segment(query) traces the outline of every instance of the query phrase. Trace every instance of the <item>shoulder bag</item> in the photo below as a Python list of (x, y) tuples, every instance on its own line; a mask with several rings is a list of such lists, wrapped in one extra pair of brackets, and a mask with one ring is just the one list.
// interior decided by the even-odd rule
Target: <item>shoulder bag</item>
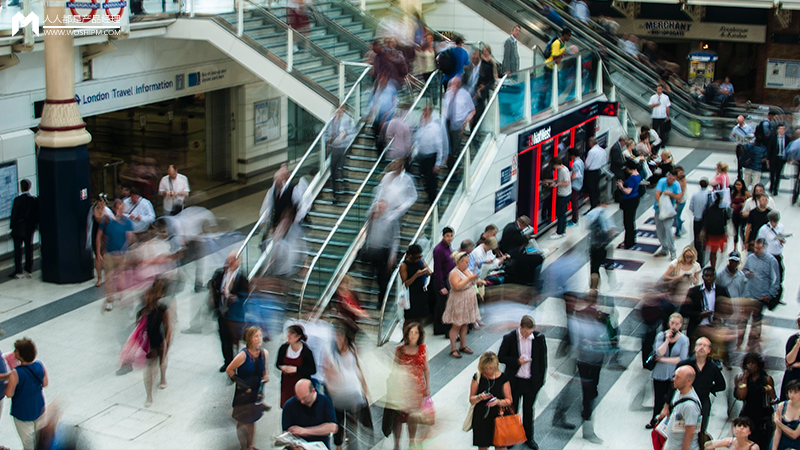
[[(462, 428), (463, 431), (466, 432), (470, 431), (472, 428), (472, 422), (475, 404), (471, 404), (469, 409)], [(479, 383), (480, 381), (480, 373), (476, 372), (472, 379)]]
[[(495, 425), (493, 443), (494, 447), (510, 447), (522, 443), (526, 441), (526, 436), (521, 417), (519, 414), (515, 414), (512, 408), (508, 407), (502, 408), (500, 408), (499, 416), (495, 418)], [(510, 414), (504, 416), (504, 410), (510, 411)]]

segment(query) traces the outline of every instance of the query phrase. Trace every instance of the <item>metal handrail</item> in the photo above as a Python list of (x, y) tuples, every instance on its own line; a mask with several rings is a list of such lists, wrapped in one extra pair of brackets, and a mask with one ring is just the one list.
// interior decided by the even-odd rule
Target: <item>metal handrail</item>
[[(386, 146), (366, 176), (354, 195), (320, 247), (308, 269), (301, 290), (298, 309), (300, 314), (302, 314), (305, 293), (314, 268), (321, 257), (325, 249), (332, 238), (358, 198), (362, 193), (364, 188), (374, 173), (393, 142), (392, 139)], [(425, 94), (432, 81), (438, 74), (438, 69), (430, 75), (424, 87), (413, 102), (403, 120), (407, 120)], [(323, 296), (321, 294), (314, 309), (316, 310), (322, 300)], [(334, 273), (338, 273), (338, 268)]]
[[(410, 242), (413, 243), (417, 241), (423, 232), (427, 224), (443, 195), (447, 187), (456, 171), (456, 167), (460, 164), (469, 148), (486, 116), (490, 113), (492, 104), (496, 101), (500, 90), (499, 88), (509, 75), (506, 75), (496, 83), (497, 88), (495, 89), (486, 106), (483, 114), (478, 120), (461, 152), (450, 170), (448, 175), (434, 200), (422, 220), (416, 232)], [(391, 287), (399, 274), (399, 270), (400, 264), (392, 273), (387, 285), (389, 288), (387, 289), (383, 299), (379, 299), (381, 302), (381, 312), (378, 327), (378, 345), (382, 345), (381, 339), (383, 323), (387, 301), (392, 291)], [(463, 181), (467, 183), (470, 181), (465, 178)]]
[[(300, 168), (308, 158), (325, 133), (333, 118), (333, 115), (325, 124), (315, 139), (296, 165), (286, 183), (290, 184), (295, 177)], [(242, 245), (236, 253), (237, 259), (242, 253), (252, 237), (266, 220), (268, 214), (266, 212), (261, 215), (256, 223), (247, 236)], [(348, 100), (357, 87), (370, 71), (370, 68), (365, 68), (355, 83), (351, 87), (341, 104), (346, 105)]]

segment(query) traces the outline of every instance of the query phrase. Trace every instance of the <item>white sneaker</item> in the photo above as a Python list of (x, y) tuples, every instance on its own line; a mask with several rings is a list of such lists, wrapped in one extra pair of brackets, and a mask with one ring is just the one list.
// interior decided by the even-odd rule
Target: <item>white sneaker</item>
[(28, 272), (24, 272), (24, 277), (26, 278), (30, 278), (28, 279), (32, 278), (32, 274)]
[(550, 237), (551, 240), (555, 240), (562, 239), (566, 237), (566, 236), (565, 232), (564, 234), (553, 233)]
[(20, 274), (16, 274), (14, 277), (14, 278), (19, 280), (20, 279), (24, 279), (24, 276), (21, 272)]

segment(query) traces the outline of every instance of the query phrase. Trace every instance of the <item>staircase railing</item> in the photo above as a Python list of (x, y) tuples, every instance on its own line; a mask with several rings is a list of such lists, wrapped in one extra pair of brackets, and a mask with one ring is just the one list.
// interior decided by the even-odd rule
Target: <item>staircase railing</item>
[[(310, 281), (316, 272), (318, 277), (320, 270), (314, 271), (326, 248), (330, 243), (333, 237), (356, 203), (359, 203), (359, 211), (372, 202), (364, 192), (365, 188), (382, 162), (387, 150), (391, 148), (394, 141), (390, 141), (386, 146), (353, 196), (331, 230), (312, 261), (309, 267), (301, 289), (299, 304), (300, 316), (303, 312), (303, 306)], [(319, 296), (313, 309), (314, 312), (321, 311), (320, 305), (325, 304), (329, 301), (338, 284), (336, 277), (342, 270), (342, 263), (349, 258), (352, 248), (352, 244), (348, 252), (333, 272), (333, 276)], [(404, 118), (407, 122), (416, 115), (421, 113), (422, 104), (421, 103), (432, 83), (438, 75), (438, 71), (434, 71), (429, 77), (421, 91), (416, 97)], [(360, 239), (364, 228), (355, 238)], [(359, 221), (366, 220), (366, 217), (358, 217)], [(320, 316), (316, 313), (315, 318)]]
[[(471, 148), (478, 138), (482, 139), (481, 149), (476, 153), (475, 160), (479, 161), (488, 147), (500, 133), (500, 117), (498, 95), (501, 89), (495, 89), (487, 104), (485, 111), (476, 124), (457, 158), (432, 204), (426, 213), (410, 243), (417, 243), (424, 234), (428, 237), (428, 249), (423, 248), (423, 254), (429, 254), (436, 243), (435, 238), (438, 232), (439, 226), (449, 205), (442, 202), (443, 195), (451, 184), (458, 186), (450, 199), (458, 199), (470, 191), (472, 184), (472, 153)], [(378, 346), (383, 345), (388, 341), (394, 329), (400, 320), (395, 302), (389, 302), (400, 290), (402, 284), (399, 274), (399, 264), (390, 277), (387, 291), (385, 297), (379, 300), (381, 313), (378, 328)], [(455, 173), (461, 173), (463, 178), (457, 182), (453, 180)], [(506, 75), (499, 81), (501, 85), (510, 75)]]
[[(289, 185), (296, 182), (302, 177), (307, 177), (316, 172), (304, 196), (304, 203), (311, 201), (327, 179), (329, 162), (323, 137), (333, 118), (332, 116), (325, 124), (307, 150), (295, 164), (288, 181)], [(245, 272), (252, 278), (260, 266), (267, 258), (271, 250), (271, 240), (264, 252), (260, 251), (261, 241), (253, 239), (257, 233), (267, 223), (269, 214), (265, 212), (259, 218), (248, 234), (237, 252), (236, 257), (243, 256)], [(345, 96), (340, 104), (347, 105), (348, 111), (360, 112), (365, 99), (364, 95), (368, 96), (372, 86), (364, 86), (371, 68), (362, 68), (361, 74)], [(354, 117), (361, 117), (357, 113)]]

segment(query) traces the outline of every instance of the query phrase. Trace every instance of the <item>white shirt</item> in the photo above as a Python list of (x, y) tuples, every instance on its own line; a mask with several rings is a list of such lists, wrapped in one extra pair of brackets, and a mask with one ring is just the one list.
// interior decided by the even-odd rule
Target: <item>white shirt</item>
[(447, 133), (441, 119), (431, 117), (428, 121), (421, 122), (416, 134), (416, 144), (419, 157), (424, 157), (436, 154), (435, 166), (441, 166), (448, 147), (448, 140)]
[(580, 21), (587, 24), (590, 20), (590, 11), (586, 3), (580, 0), (573, 0), (570, 4), (570, 12), (573, 17)]
[[(749, 197), (751, 198), (746, 199), (743, 205), (742, 213), (748, 213), (757, 207), (754, 197)], [(767, 208), (771, 210), (775, 210), (776, 206), (774, 200), (768, 196)]]
[[(716, 292), (715, 285), (712, 285), (711, 290), (707, 290), (703, 282), (701, 289), (701, 293), (703, 296), (703, 304), (702, 311), (708, 311), (715, 312)], [(710, 325), (711, 322), (711, 318), (705, 318), (699, 323), (702, 325)]]
[[(140, 233), (148, 229), (150, 225), (154, 222), (156, 217), (152, 203), (144, 197), (140, 197), (138, 203), (134, 204), (130, 197), (124, 199), (124, 216), (129, 218), (133, 224), (133, 229), (134, 233)], [(130, 217), (133, 216), (140, 216), (135, 220)]]
[(400, 219), (417, 200), (417, 194), (416, 187), (412, 178), (407, 172), (403, 171), (398, 175), (392, 172), (385, 175), (375, 190), (375, 198), (373, 205), (379, 201), (385, 201), (387, 205), (385, 216), (391, 221)]
[[(164, 196), (163, 205), (164, 213), (167, 214), (171, 212), (175, 206), (183, 204), (190, 191), (188, 179), (185, 175), (177, 174), (175, 180), (171, 180), (168, 174), (162, 178), (159, 185), (159, 195)], [(174, 197), (168, 197), (166, 193), (173, 193)]]
[(778, 238), (778, 235), (785, 234), (785, 230), (784, 225), (780, 222), (774, 229), (769, 222), (760, 228), (756, 237), (765, 239), (767, 243), (766, 250), (773, 255), (781, 255), (783, 250), (783, 245)]
[(445, 119), (450, 120), (451, 130), (459, 130), (469, 115), (475, 108), (471, 97), (467, 90), (462, 87), (455, 95), (455, 103), (451, 106), (454, 95), (452, 90), (447, 91), (443, 100), (442, 109)]
[(599, 170), (607, 164), (607, 158), (606, 151), (597, 144), (588, 151), (587, 156), (585, 162), (585, 170), (588, 171)]
[(533, 332), (528, 338), (523, 338), (518, 328), (517, 333), (519, 352), (520, 357), (526, 358), (528, 362), (520, 366), (520, 367), (516, 375), (517, 378), (527, 379), (531, 379), (531, 363), (532, 345), (534, 338)]
[(666, 108), (672, 106), (669, 97), (665, 94), (662, 93), (661, 95), (655, 94), (649, 99), (648, 105), (658, 104), (660, 105), (653, 108), (651, 117), (654, 119), (665, 119), (667, 116), (667, 112)]
[(481, 271), (481, 266), (484, 264), (493, 262), (496, 260), (496, 256), (492, 250), (484, 250), (483, 244), (476, 246), (470, 254), (469, 256), (470, 262), (469, 270), (480, 275)]
[(742, 144), (750, 143), (754, 142), (754, 132), (751, 126), (746, 123), (745, 122), (741, 128), (738, 124), (734, 126), (731, 133), (730, 140), (737, 143)]

